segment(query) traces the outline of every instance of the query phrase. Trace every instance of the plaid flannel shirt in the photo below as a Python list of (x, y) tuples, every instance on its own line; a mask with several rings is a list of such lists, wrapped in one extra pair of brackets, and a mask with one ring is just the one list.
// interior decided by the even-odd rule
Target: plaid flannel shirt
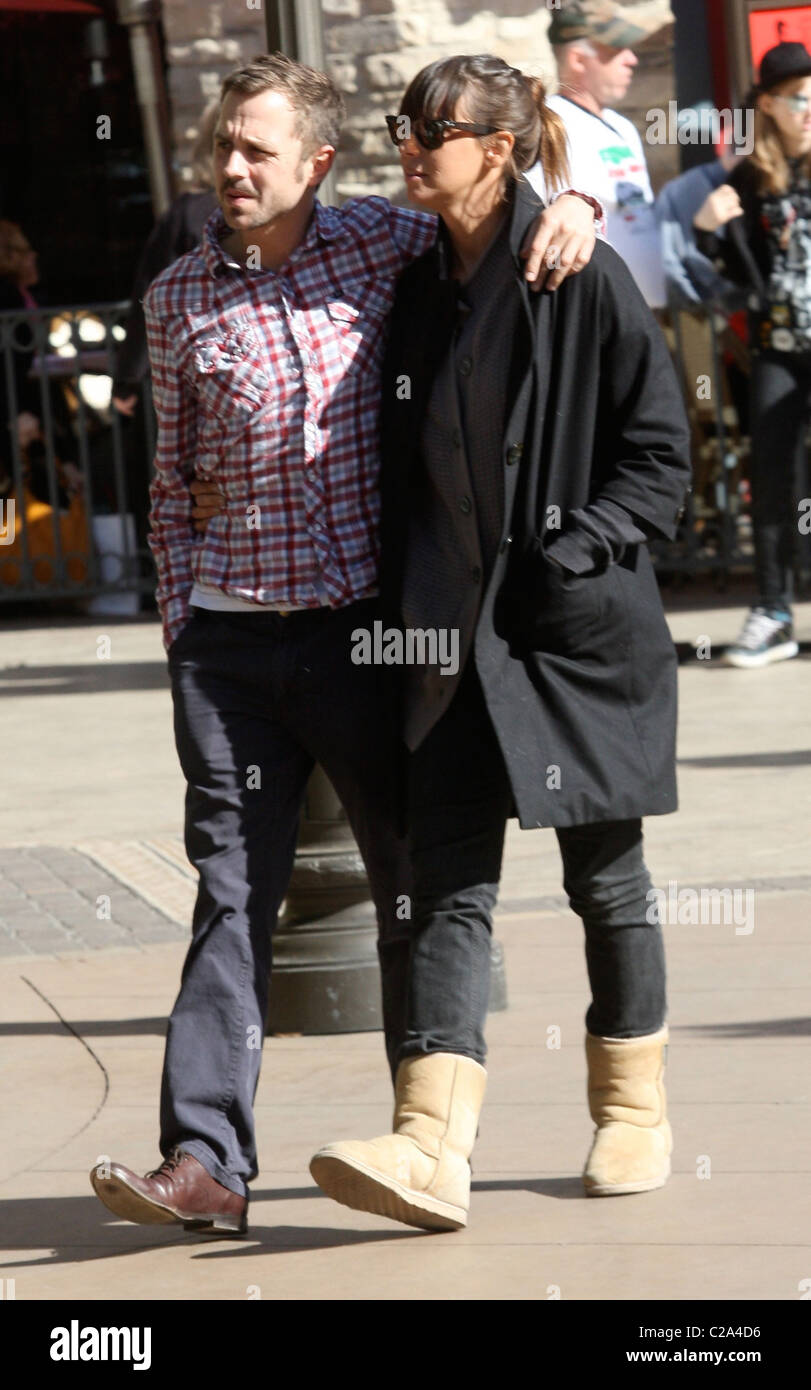
[[(208, 221), (200, 247), (180, 258), (154, 281), (143, 301), (159, 431), (151, 496), (151, 546), (158, 571), (158, 597), (167, 648), (184, 624), (193, 582), (214, 585), (226, 594), (262, 604), (338, 607), (376, 592), (378, 561), (378, 423), (381, 362), (386, 324), (400, 270), (429, 247), (436, 235), (436, 218), (373, 197), (351, 201), (339, 210), (317, 204), (305, 237), (278, 271), (246, 268), (229, 258), (219, 239), (228, 230), (219, 209)], [(210, 522), (204, 537), (193, 531), (189, 485), (194, 477), (215, 479), (225, 498), (225, 510)]]

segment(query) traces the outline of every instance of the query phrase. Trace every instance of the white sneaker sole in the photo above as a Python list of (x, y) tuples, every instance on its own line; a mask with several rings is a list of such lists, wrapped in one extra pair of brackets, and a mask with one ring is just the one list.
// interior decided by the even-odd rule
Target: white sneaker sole
[(412, 1190), (360, 1162), (322, 1152), (314, 1156), (310, 1164), (310, 1173), (323, 1192), (341, 1204), (356, 1210), (364, 1211), (423, 1229), (446, 1231), (461, 1229), (467, 1225), (467, 1210)]
[(762, 667), (775, 662), (793, 658), (799, 654), (798, 642), (792, 641), (771, 649), (764, 653), (748, 655), (741, 652), (734, 653), (729, 652), (724, 654), (721, 659), (722, 664), (743, 669), (756, 668)]

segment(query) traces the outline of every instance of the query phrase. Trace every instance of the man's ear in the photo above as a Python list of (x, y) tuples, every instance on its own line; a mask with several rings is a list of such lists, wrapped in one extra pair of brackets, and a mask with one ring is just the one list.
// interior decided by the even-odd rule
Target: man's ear
[(324, 179), (332, 167), (336, 154), (335, 148), (329, 145), (323, 145), (307, 160), (311, 167), (311, 172), (307, 180), (308, 187), (317, 187)]

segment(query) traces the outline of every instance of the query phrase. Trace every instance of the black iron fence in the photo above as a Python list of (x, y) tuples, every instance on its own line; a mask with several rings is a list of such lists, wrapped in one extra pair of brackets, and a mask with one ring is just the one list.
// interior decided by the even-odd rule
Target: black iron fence
[[(138, 595), (154, 590), (154, 570), (147, 544), (149, 484), (155, 440), (155, 420), (147, 381), (130, 415), (120, 412), (111, 400), (116, 348), (123, 338), (128, 302), (109, 303), (0, 313), (0, 422), (5, 423), (0, 456), (0, 603), (41, 598), (78, 598), (138, 606)], [(720, 578), (753, 565), (748, 493), (747, 353), (722, 319), (705, 310), (691, 313), (672, 308), (666, 330), (682, 385), (692, 432), (694, 486), (676, 541), (652, 546), (654, 562), (662, 575), (710, 572)]]
[(123, 338), (128, 301), (109, 303), (29, 309), (0, 314), (0, 603), (45, 598), (83, 598), (107, 609), (137, 610), (139, 594), (154, 590), (154, 572), (146, 541), (149, 483), (155, 439), (155, 420), (147, 381), (127, 415), (111, 402), (116, 350)]

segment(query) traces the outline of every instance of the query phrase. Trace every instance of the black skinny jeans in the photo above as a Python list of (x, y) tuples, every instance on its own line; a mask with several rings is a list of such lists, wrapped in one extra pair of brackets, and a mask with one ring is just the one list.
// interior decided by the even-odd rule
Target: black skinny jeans
[[(414, 891), (407, 1028), (397, 1059), (438, 1051), (457, 1052), (485, 1062), (484, 1027), (488, 1002), (492, 913), (497, 897), (506, 822), (513, 809), (508, 775), (472, 659), (448, 709), (411, 758), (409, 776), (409, 825)], [(573, 911), (582, 918), (592, 1002), (586, 1014), (587, 1031), (598, 1036), (633, 1037), (658, 1032), (666, 1018), (665, 969), (662, 933), (655, 908), (646, 897), (652, 884), (643, 857), (640, 819), (583, 825), (556, 830), (563, 860), (565, 888)]]
[(805, 484), (805, 434), (811, 412), (811, 356), (773, 353), (763, 353), (752, 358), (752, 449), (751, 472), (752, 510), (758, 604), (769, 608), (790, 610), (798, 537), (799, 503)]

